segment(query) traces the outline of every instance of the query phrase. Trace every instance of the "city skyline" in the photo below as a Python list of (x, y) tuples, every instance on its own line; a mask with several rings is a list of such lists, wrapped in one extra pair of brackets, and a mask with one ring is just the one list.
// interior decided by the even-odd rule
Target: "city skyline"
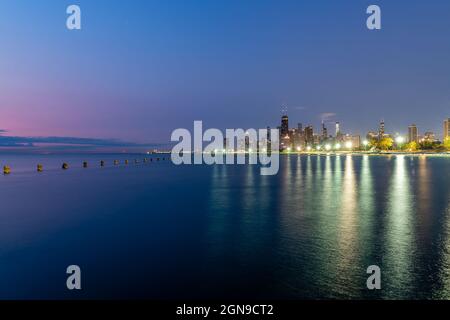
[[(377, 141), (381, 143), (383, 139), (388, 138), (392, 141), (387, 144), (394, 144), (398, 150), (403, 146), (413, 143), (410, 147), (412, 151), (420, 147), (430, 148), (434, 145), (446, 145), (450, 136), (450, 118), (444, 118), (442, 134), (440, 135), (434, 132), (425, 130), (422, 133), (416, 124), (412, 124), (408, 126), (406, 134), (401, 131), (391, 131), (386, 126), (386, 121), (381, 119), (376, 130), (368, 129), (364, 134), (342, 131), (341, 121), (331, 121), (325, 122), (323, 119), (319, 130), (314, 130), (314, 126), (310, 124), (304, 126), (302, 122), (297, 122), (296, 126), (290, 126), (288, 114), (284, 108), (283, 113), (280, 124), (278, 127), (280, 134), (280, 150), (289, 151), (300, 151), (314, 148), (318, 150), (326, 148), (331, 151), (334, 145), (336, 149), (344, 148), (348, 150), (363, 149), (367, 149), (369, 145)], [(335, 133), (334, 135), (328, 131), (327, 123), (332, 124), (335, 128)], [(381, 147), (377, 144), (377, 148)], [(386, 146), (387, 149), (391, 148)]]
[[(386, 129), (386, 121), (382, 118), (378, 124), (378, 128), (375, 127), (367, 129), (364, 133), (356, 132), (346, 131), (345, 126), (346, 122), (341, 120), (322, 120), (319, 129), (311, 123), (295, 122), (295, 126), (290, 125), (287, 110), (282, 108), (281, 122), (279, 126), (274, 126), (280, 130), (280, 142), (286, 136), (290, 136), (292, 132), (303, 134), (306, 144), (318, 144), (322, 141), (333, 138), (359, 139), (359, 142), (353, 144), (358, 146), (365, 140), (370, 140), (371, 135), (380, 138), (384, 136), (401, 137), (407, 142), (423, 140), (429, 140), (435, 142), (444, 142), (445, 138), (450, 137), (450, 117), (444, 119), (442, 132), (436, 132), (422, 129), (415, 123), (410, 124), (404, 131), (395, 129), (393, 132), (388, 125)], [(7, 130), (0, 130), (0, 148), (5, 148), (29, 147), (37, 145), (58, 145), (63, 147), (59, 148), (60, 151), (69, 150), (71, 146), (77, 146), (105, 148), (112, 150), (119, 148), (136, 150), (141, 149), (156, 148), (170, 145), (170, 142), (162, 143), (152, 143), (142, 144), (115, 139), (87, 138), (50, 136), (52, 137), (31, 137), (9, 136)], [(334, 136), (333, 131), (331, 127), (334, 127)], [(245, 130), (250, 128), (241, 128)]]
[[(364, 129), (366, 131), (360, 132), (344, 132), (350, 134), (365, 135), (371, 132), (379, 132), (381, 123), (383, 127), (383, 131), (388, 131), (393, 135), (401, 135), (409, 138), (411, 127), (415, 127), (416, 132), (415, 134), (419, 137), (427, 133), (433, 133), (439, 141), (443, 141), (446, 137), (450, 136), (450, 128), (449, 130), (450, 117), (443, 119), (441, 126), (441, 130), (435, 131), (421, 127), (419, 122), (412, 122), (406, 127), (401, 129), (389, 127), (389, 125), (386, 130), (386, 123), (390, 123), (383, 118), (378, 121), (373, 127)], [(282, 115), (281, 125), (277, 126), (280, 128), (282, 136), (285, 130), (298, 128), (300, 130), (307, 127), (312, 127), (313, 129), (320, 128), (320, 130), (314, 130), (314, 134), (325, 136), (332, 136), (336, 137), (338, 133), (343, 133), (345, 130), (345, 124), (346, 122), (341, 119), (331, 120), (326, 121), (322, 120), (321, 122), (317, 121), (316, 124), (309, 122), (295, 121), (295, 126), (289, 126), (286, 121), (290, 116), (286, 113)], [(283, 118), (286, 119), (284, 123), (286, 127), (283, 130)], [(335, 134), (329, 134), (335, 131)], [(316, 125), (320, 122), (320, 126)], [(326, 134), (323, 133), (325, 129)]]

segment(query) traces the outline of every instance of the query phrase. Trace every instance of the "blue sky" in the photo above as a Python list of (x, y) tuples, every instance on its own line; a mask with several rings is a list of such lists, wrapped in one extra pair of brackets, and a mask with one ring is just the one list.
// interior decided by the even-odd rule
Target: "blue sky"
[[(140, 143), (169, 141), (172, 130), (182, 127), (191, 128), (194, 120), (204, 120), (204, 127), (231, 128), (257, 128), (278, 125), (281, 105), (287, 106), (291, 123), (313, 124), (318, 130), (322, 114), (335, 114), (330, 120), (340, 121), (344, 132), (365, 134), (368, 130), (375, 129), (380, 119), (384, 118), (388, 131), (406, 133), (408, 124), (417, 123), (421, 132), (431, 130), (441, 134), (443, 118), (450, 117), (450, 2), (442, 0), (416, 1), (317, 0), (313, 1), (254, 0), (226, 1), (112, 1), (100, 0), (64, 1), (0, 0), (0, 129), (13, 136), (60, 136), (125, 140)], [(366, 7), (376, 3), (382, 8), (382, 31), (369, 31), (366, 27)], [(71, 4), (80, 5), (82, 12), (82, 31), (66, 30), (66, 7)]]

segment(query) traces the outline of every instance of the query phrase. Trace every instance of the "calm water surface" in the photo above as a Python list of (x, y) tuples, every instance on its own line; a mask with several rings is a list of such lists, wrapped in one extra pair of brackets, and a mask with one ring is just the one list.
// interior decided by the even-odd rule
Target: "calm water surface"
[[(0, 165), (11, 164), (14, 174), (0, 177), (0, 298), (43, 299), (98, 298), (329, 298), (363, 299), (450, 298), (450, 157), (310, 156), (282, 156), (277, 176), (261, 176), (257, 165), (175, 166), (168, 161), (113, 167), (112, 160), (136, 157), (124, 155), (56, 156), (7, 155), (0, 157)], [(82, 291), (72, 292), (65, 289), (66, 266), (78, 264), (82, 270)], [(382, 291), (366, 290), (366, 267), (377, 264), (382, 269)], [(46, 171), (40, 174), (33, 171), (38, 162), (44, 163)], [(72, 164), (68, 172), (58, 169), (64, 160)], [(81, 169), (82, 160), (88, 160), (91, 165), (88, 169)], [(106, 168), (98, 168), (100, 158), (107, 161)]]

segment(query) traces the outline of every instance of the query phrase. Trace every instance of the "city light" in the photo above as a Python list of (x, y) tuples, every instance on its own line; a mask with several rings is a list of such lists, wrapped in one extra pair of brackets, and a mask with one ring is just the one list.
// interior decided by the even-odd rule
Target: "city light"
[[(443, 139), (439, 141), (439, 136), (432, 132), (427, 132), (422, 136), (418, 136), (418, 130), (416, 125), (410, 125), (408, 128), (408, 135), (393, 134), (386, 132), (385, 122), (382, 120), (379, 124), (378, 130), (374, 130), (367, 132), (365, 139), (361, 139), (361, 135), (355, 135), (341, 131), (340, 123), (336, 122), (336, 136), (328, 135), (326, 126), (322, 122), (322, 132), (319, 134), (314, 132), (312, 124), (304, 128), (300, 122), (297, 128), (289, 129), (287, 115), (282, 116), (282, 129), (279, 133), (280, 140), (282, 139), (279, 150), (286, 152), (296, 151), (297, 152), (314, 152), (335, 151), (366, 152), (392, 151), (403, 150), (413, 151), (428, 150), (436, 150), (436, 152), (445, 152), (450, 149), (450, 118), (445, 120), (444, 125), (444, 132)], [(406, 149), (405, 145), (412, 141), (416, 143)]]
[(399, 144), (403, 144), (405, 142), (405, 138), (403, 136), (400, 136), (396, 137), (396, 143)]

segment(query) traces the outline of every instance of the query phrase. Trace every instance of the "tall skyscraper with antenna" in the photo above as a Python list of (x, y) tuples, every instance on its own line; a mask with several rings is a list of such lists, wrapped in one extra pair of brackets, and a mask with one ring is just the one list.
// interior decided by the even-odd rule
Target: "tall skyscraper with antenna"
[(280, 133), (282, 137), (288, 136), (289, 134), (289, 121), (287, 113), (287, 107), (283, 105), (281, 107), (282, 118), (281, 119), (281, 128)]

